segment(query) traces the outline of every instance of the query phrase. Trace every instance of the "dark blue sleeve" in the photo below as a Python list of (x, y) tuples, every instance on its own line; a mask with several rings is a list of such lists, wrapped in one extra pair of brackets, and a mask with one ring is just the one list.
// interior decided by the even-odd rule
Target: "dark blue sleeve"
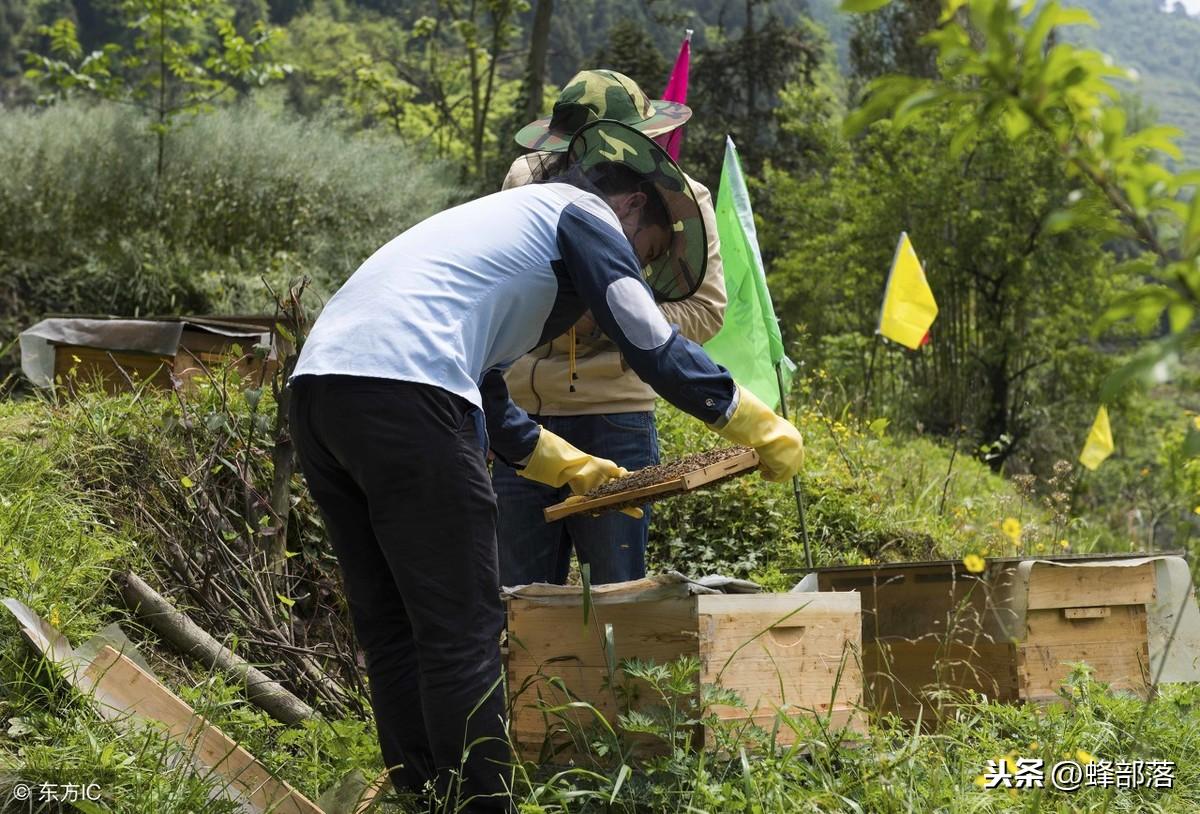
[(667, 323), (644, 280), (634, 249), (621, 231), (605, 219), (595, 205), (608, 206), (591, 195), (564, 208), (557, 227), (557, 244), (562, 261), (578, 292), (605, 334), (616, 343), (627, 362), (643, 381), (674, 406), (709, 424), (724, 425), (735, 406), (736, 386), (728, 371), (712, 361), (700, 346), (680, 334), (678, 327)]
[(528, 414), (510, 399), (502, 371), (496, 367), (485, 373), (480, 384), (490, 448), (499, 457), (511, 466), (517, 466), (532, 453), (540, 433), (540, 426), (530, 418)]

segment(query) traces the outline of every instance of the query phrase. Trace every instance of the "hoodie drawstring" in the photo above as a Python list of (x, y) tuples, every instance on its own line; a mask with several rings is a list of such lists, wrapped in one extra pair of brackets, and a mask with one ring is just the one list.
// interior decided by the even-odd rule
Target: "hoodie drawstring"
[(568, 333), (569, 351), (568, 349), (569, 373), (569, 391), (573, 393), (576, 389), (574, 383), (578, 378), (576, 371), (576, 330), (573, 324)]

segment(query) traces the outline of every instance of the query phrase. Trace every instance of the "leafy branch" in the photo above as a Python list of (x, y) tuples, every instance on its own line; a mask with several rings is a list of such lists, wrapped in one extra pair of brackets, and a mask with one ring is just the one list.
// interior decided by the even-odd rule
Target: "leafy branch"
[[(1096, 329), (1130, 317), (1147, 331), (1166, 320), (1171, 337), (1153, 344), (1108, 380), (1101, 398), (1110, 398), (1134, 378), (1143, 378), (1171, 355), (1200, 344), (1200, 195), (1195, 194), (1200, 172), (1174, 172), (1161, 162), (1164, 156), (1179, 162), (1183, 157), (1175, 142), (1182, 132), (1170, 126), (1130, 127), (1115, 79), (1137, 80), (1136, 72), (1121, 68), (1100, 52), (1057, 41), (1056, 27), (1095, 23), (1084, 10), (1063, 8), (1057, 1), (1011, 5), (1003, 0), (944, 0), (939, 26), (921, 40), (937, 50), (941, 77), (926, 79), (892, 75), (870, 83), (863, 103), (845, 122), (852, 135), (883, 118), (902, 129), (929, 110), (944, 106), (970, 113), (971, 119), (956, 135), (950, 149), (958, 152), (987, 124), (1000, 123), (1014, 141), (1035, 130), (1051, 137), (1070, 172), (1084, 179), (1092, 192), (1091, 200), (1080, 191), (1046, 219), (1047, 232), (1060, 232), (1078, 225), (1101, 225), (1137, 242), (1154, 258), (1151, 264), (1135, 259), (1158, 283), (1144, 286), (1120, 299), (1100, 320)], [(1105, 215), (1097, 216), (1097, 198)]]
[(207, 0), (124, 0), (120, 8), (127, 29), (134, 35), (131, 48), (111, 43), (84, 55), (74, 23), (66, 18), (37, 30), (49, 40), (49, 54), (30, 53), (25, 77), (42, 82), (48, 91), (40, 98), (44, 103), (82, 91), (101, 98), (132, 105), (147, 113), (157, 144), (156, 177), (161, 181), (165, 163), (165, 143), (178, 115), (206, 112), (217, 98), (240, 86), (265, 84), (286, 75), (292, 67), (269, 59), (276, 32), (260, 20), (243, 36), (232, 23), (233, 11), (226, 3)]

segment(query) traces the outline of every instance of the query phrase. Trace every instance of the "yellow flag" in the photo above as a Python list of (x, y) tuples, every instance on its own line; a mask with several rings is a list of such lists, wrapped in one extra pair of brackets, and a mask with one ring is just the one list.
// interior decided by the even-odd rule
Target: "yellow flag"
[(939, 311), (920, 263), (906, 233), (902, 233), (897, 248), (885, 291), (877, 333), (914, 350), (929, 342), (929, 329)]
[(1101, 405), (1089, 433), (1079, 458), (1080, 462), (1090, 470), (1094, 470), (1114, 452), (1114, 446), (1106, 406)]

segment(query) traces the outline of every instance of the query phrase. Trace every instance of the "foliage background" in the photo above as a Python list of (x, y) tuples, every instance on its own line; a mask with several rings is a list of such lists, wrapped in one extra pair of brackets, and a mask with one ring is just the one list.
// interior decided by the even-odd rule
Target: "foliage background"
[[(684, 27), (694, 27), (693, 120), (685, 137), (684, 165), (715, 189), (724, 133), (737, 139), (749, 173), (768, 275), (791, 355), (802, 366), (789, 396), (809, 448), (803, 486), (809, 539), (818, 565), (961, 556), (1189, 548), (1200, 525), (1197, 358), (1185, 350), (1169, 376), (1144, 377), (1110, 398), (1118, 454), (1094, 474), (1073, 465), (1105, 381), (1149, 343), (1169, 341), (1176, 321), (1159, 315), (1098, 327), (1095, 317), (1158, 277), (1160, 266), (1065, 162), (1053, 134), (1023, 131), (1018, 116), (989, 120), (963, 105), (927, 110), (904, 130), (879, 122), (849, 134), (846, 116), (880, 101), (870, 81), (894, 71), (938, 83), (947, 66), (921, 38), (942, 14), (937, 2), (902, 0), (852, 20), (824, 0), (577, 0), (555, 3), (542, 86), (528, 80), (536, 2), (347, 0), (0, 0), (0, 410), (0, 540), (0, 594), (21, 597), (78, 640), (125, 614), (113, 605), (107, 577), (122, 566), (147, 572), (184, 604), (197, 586), (171, 583), (163, 569), (168, 539), (206, 555), (214, 549), (203, 506), (232, 475), (265, 491), (270, 457), (240, 439), (275, 406), (270, 395), (208, 391), (194, 414), (172, 395), (46, 397), (26, 392), (15, 375), (15, 333), (50, 312), (153, 314), (271, 310), (264, 279), (278, 292), (299, 276), (312, 279), (318, 301), (393, 234), (458, 200), (494, 189), (515, 152), (510, 137), (579, 68), (603, 61), (658, 91)], [(978, 793), (972, 782), (986, 759), (1012, 754), (1186, 757), (1195, 751), (1197, 704), (1192, 689), (1166, 691), (1150, 706), (1113, 696), (1078, 673), (1063, 689), (1061, 704), (1038, 711), (969, 699), (928, 734), (888, 719), (872, 725), (868, 749), (845, 749), (827, 732), (804, 729), (805, 755), (769, 750), (719, 761), (680, 750), (635, 766), (549, 776), (524, 766), (525, 810), (794, 810), (800, 799), (815, 809), (904, 810), (1196, 810), (1194, 770), (1184, 764), (1175, 794), (1022, 798)], [(205, 782), (174, 770), (170, 748), (155, 734), (119, 738), (25, 655), (9, 620), (0, 621), (0, 781), (103, 779), (115, 810), (185, 812), (205, 804)], [(650, 558), (654, 568), (747, 576), (787, 590), (805, 569), (792, 491), (748, 477), (655, 508)], [(1143, 79), (1104, 116), (1103, 145), (1116, 145), (1155, 118), (1188, 125), (1184, 153), (1167, 159), (1129, 148), (1147, 178), (1196, 162), (1198, 20), (1129, 0), (1087, 0), (1101, 27), (1055, 30), (1052, 37), (1093, 43), (1140, 69)], [(237, 682), (173, 659), (147, 631), (134, 630), (170, 683), (283, 775), (314, 795), (348, 769), (378, 770), (370, 724), (351, 710), (303, 728), (281, 729), (243, 704)], [(296, 477), (286, 543), (289, 575), (270, 612), (297, 630), (337, 631), (345, 613), (319, 519)], [(910, 233), (943, 309), (930, 347), (915, 354), (882, 345), (872, 334), (884, 278), (899, 231)], [(102, 55), (156, 52), (186, 77), (241, 64), (204, 103), (190, 103), (186, 82)], [(658, 410), (665, 456), (678, 456), (714, 443), (705, 428), (665, 406)], [(138, 43), (145, 9), (175, 14), (170, 43)], [(257, 461), (251, 468), (227, 460), (201, 474), (180, 463), (226, 448)], [(231, 618), (222, 633), (253, 657), (249, 631)], [(674, 666), (663, 680), (687, 687), (687, 670)], [(23, 75), (32, 64), (62, 81)], [(647, 732), (673, 745), (679, 732)]]

